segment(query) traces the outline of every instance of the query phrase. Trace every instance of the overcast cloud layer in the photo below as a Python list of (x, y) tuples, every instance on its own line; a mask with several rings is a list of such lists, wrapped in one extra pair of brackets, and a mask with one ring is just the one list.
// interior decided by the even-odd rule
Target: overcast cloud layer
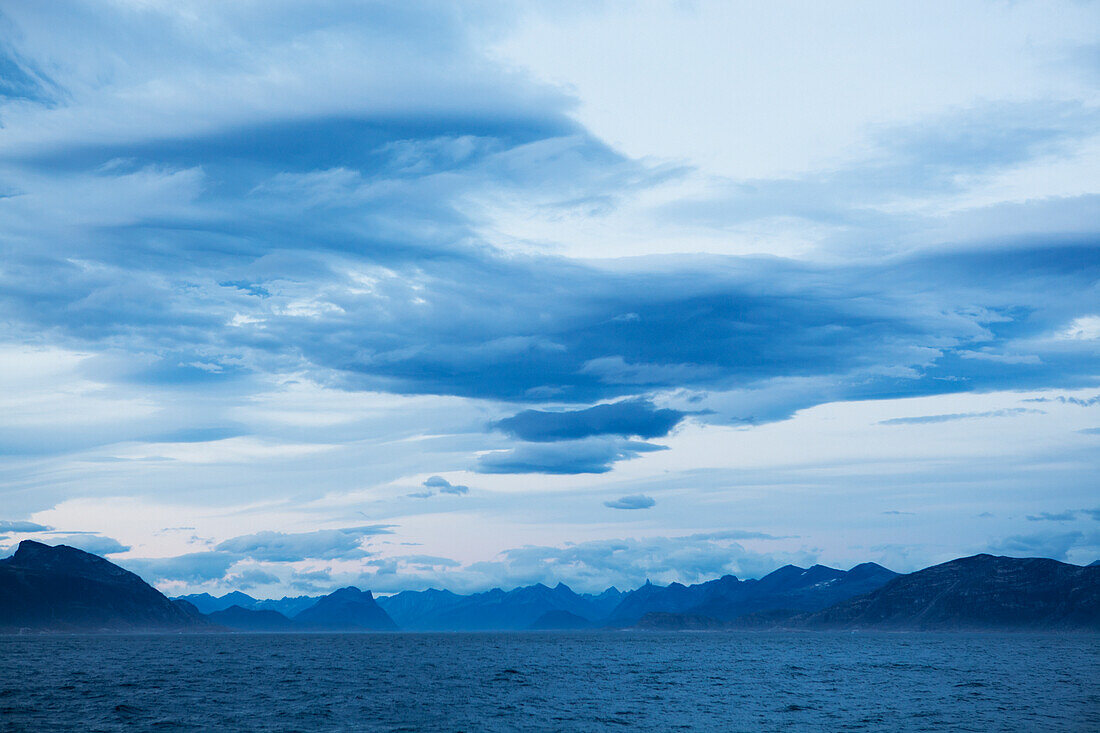
[(1081, 3), (852, 4), (659, 4), (118, 2), (9, 2), (0, 13), (0, 434), (0, 543), (36, 536), (107, 554), (169, 590), (251, 587), (260, 595), (319, 591), (350, 582), (382, 592), (438, 584), (465, 590), (559, 579), (582, 588), (765, 572), (785, 562), (883, 562), (900, 571), (980, 550), (1091, 562), (1100, 552), (1095, 477), (1100, 466), (1100, 83), (1098, 5)]

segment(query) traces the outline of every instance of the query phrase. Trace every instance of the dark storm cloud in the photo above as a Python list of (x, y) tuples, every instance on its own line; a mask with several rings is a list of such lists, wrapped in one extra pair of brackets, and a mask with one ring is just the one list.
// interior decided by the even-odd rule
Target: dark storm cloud
[(683, 419), (685, 413), (670, 409), (658, 409), (647, 399), (631, 399), (608, 404), (597, 405), (583, 410), (554, 412), (534, 410), (527, 410), (493, 423), (493, 427), (520, 440), (542, 442), (581, 439), (601, 435), (617, 435), (623, 437), (636, 437), (648, 439), (665, 436)]

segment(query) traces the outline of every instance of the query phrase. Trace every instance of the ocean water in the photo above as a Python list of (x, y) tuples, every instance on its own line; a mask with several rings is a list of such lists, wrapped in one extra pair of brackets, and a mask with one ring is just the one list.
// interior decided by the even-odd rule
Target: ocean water
[(534, 731), (555, 730), (850, 731), (1100, 731), (1100, 637), (1083, 635), (774, 633), (726, 632), (688, 633), (606, 632), (599, 633), (234, 635), (0, 636), (0, 731), (249, 730), (262, 731)]

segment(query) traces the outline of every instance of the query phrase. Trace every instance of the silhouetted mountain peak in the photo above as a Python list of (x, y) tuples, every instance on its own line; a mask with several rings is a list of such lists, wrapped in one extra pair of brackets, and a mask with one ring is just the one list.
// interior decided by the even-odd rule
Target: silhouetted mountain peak
[(809, 568), (786, 565), (757, 580), (739, 580), (735, 575), (725, 575), (717, 579), (688, 586), (676, 582), (664, 587), (646, 585), (625, 595), (609, 615), (608, 620), (612, 625), (630, 625), (648, 614), (688, 614), (725, 621), (762, 610), (783, 609), (810, 611), (825, 608), (838, 601), (870, 591), (889, 581), (895, 574), (882, 568), (877, 573), (868, 567), (853, 575), (817, 563)]
[(40, 571), (47, 571), (82, 577), (94, 577), (102, 582), (111, 579), (115, 581), (145, 583), (138, 576), (99, 556), (65, 545), (50, 546), (33, 540), (22, 540), (15, 553), (10, 557), (3, 561), (12, 567), (31, 568)]
[(226, 602), (231, 602), (232, 605), (236, 605), (247, 609), (258, 600), (240, 591), (233, 591), (222, 596), (219, 600)]
[(294, 617), (294, 621), (306, 628), (319, 630), (382, 631), (396, 630), (397, 626), (381, 606), (375, 601), (371, 592), (348, 586), (337, 590), (317, 600), (315, 604), (300, 612)]
[(776, 584), (787, 583), (794, 579), (802, 576), (806, 569), (795, 565), (788, 564), (760, 578), (757, 582), (765, 584)]
[(907, 575), (898, 576), (878, 589), (803, 618), (796, 623), (814, 626), (850, 628), (982, 629), (991, 628), (1100, 628), (1100, 569), (1070, 565), (1046, 558), (1010, 558), (982, 553), (933, 566)]
[(369, 590), (363, 591), (356, 587), (352, 586), (346, 586), (338, 589), (329, 594), (326, 598), (336, 600), (361, 600), (364, 598), (373, 600), (373, 593)]
[(232, 629), (244, 631), (289, 631), (295, 628), (294, 622), (279, 612), (267, 609), (261, 610), (248, 609), (237, 605), (233, 605), (225, 609), (217, 611), (208, 615), (209, 619), (218, 624)]
[(40, 628), (75, 631), (180, 629), (206, 625), (205, 621), (197, 616), (193, 606), (176, 604), (134, 574), (98, 556), (65, 545), (51, 546), (30, 540), (22, 541), (14, 555), (0, 562), (0, 628)]
[(884, 572), (894, 572), (874, 562), (865, 562), (853, 566), (848, 572), (849, 575), (856, 574)]

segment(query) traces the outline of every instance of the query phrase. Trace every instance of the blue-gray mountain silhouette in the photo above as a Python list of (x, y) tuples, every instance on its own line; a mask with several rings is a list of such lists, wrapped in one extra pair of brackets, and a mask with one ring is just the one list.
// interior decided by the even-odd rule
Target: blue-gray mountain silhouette
[(587, 619), (564, 610), (552, 610), (544, 613), (529, 626), (529, 630), (577, 630), (594, 628), (593, 622)]
[(630, 626), (652, 613), (686, 614), (726, 621), (755, 612), (773, 609), (787, 609), (801, 611), (821, 610), (837, 602), (877, 589), (898, 575), (875, 563), (863, 563), (846, 572), (817, 564), (807, 569), (789, 565), (759, 579), (741, 580), (730, 574), (715, 580), (688, 586), (676, 583), (661, 587), (648, 582), (640, 588), (625, 595), (617, 607), (609, 614), (608, 623), (615, 626)]
[(314, 605), (322, 596), (308, 596), (304, 595), (295, 597), (285, 596), (279, 599), (269, 599), (259, 600), (247, 607), (254, 610), (269, 610), (276, 611), (288, 617), (292, 618), (302, 611)]
[(295, 626), (305, 630), (324, 631), (397, 631), (397, 626), (388, 614), (378, 605), (370, 591), (362, 591), (354, 587), (345, 587), (319, 599), (315, 604), (297, 614), (293, 619)]
[(200, 611), (205, 614), (209, 614), (236, 606), (249, 610), (268, 610), (275, 611), (289, 618), (315, 604), (321, 596), (310, 596), (284, 597), (280, 599), (258, 599), (239, 591), (234, 591), (220, 596), (214, 596), (208, 593), (202, 593), (180, 596), (174, 599), (186, 601), (194, 605)]
[(540, 583), (507, 591), (497, 588), (484, 592), (465, 596), (434, 589), (419, 592), (408, 591), (378, 600), (402, 629), (419, 631), (434, 630), (519, 630), (528, 628), (548, 611), (565, 611), (591, 622), (601, 620), (605, 615), (609, 599), (613, 600), (618, 591), (609, 588), (610, 595), (586, 597), (577, 594), (560, 582), (554, 589)]
[(787, 624), (815, 628), (855, 628), (941, 630), (1034, 629), (1038, 630), (1081, 629), (1100, 630), (1100, 566), (1081, 567), (1043, 558), (1020, 559), (981, 554), (951, 561), (896, 578), (877, 590), (815, 613), (791, 619)]
[(210, 621), (221, 626), (238, 631), (265, 632), (281, 632), (294, 631), (299, 629), (298, 625), (282, 614), (276, 611), (265, 609), (258, 610), (245, 608), (236, 604), (227, 608), (218, 610), (206, 615)]
[[(9, 633), (26, 629), (44, 631), (394, 631), (400, 626), (407, 630), (482, 630), (590, 628), (608, 625), (663, 629), (759, 628), (1100, 630), (1100, 566), (1081, 567), (1046, 559), (1022, 559), (981, 555), (963, 558), (901, 576), (869, 562), (846, 572), (818, 565), (808, 569), (786, 566), (758, 580), (739, 580), (731, 575), (696, 585), (645, 586), (624, 594), (613, 588), (599, 595), (578, 595), (562, 583), (553, 588), (542, 584), (466, 595), (437, 590), (402, 593), (376, 601), (370, 592), (348, 586), (323, 597), (259, 601), (239, 592), (217, 598), (201, 593), (171, 601), (132, 573), (98, 556), (64, 545), (53, 547), (29, 540), (21, 543), (13, 556), (0, 561), (0, 632)], [(290, 618), (261, 604), (288, 602), (307, 606)], [(232, 598), (254, 605), (250, 608), (235, 604), (204, 616), (195, 602), (210, 608)]]
[(233, 591), (217, 598), (208, 593), (202, 593), (180, 596), (173, 599), (185, 601), (191, 604), (203, 614), (209, 614), (236, 606), (247, 609), (253, 608), (258, 600), (240, 591)]
[(0, 630), (125, 631), (205, 629), (211, 624), (188, 607), (173, 602), (134, 574), (100, 557), (65, 545), (51, 546), (24, 539), (13, 556), (0, 561)]

